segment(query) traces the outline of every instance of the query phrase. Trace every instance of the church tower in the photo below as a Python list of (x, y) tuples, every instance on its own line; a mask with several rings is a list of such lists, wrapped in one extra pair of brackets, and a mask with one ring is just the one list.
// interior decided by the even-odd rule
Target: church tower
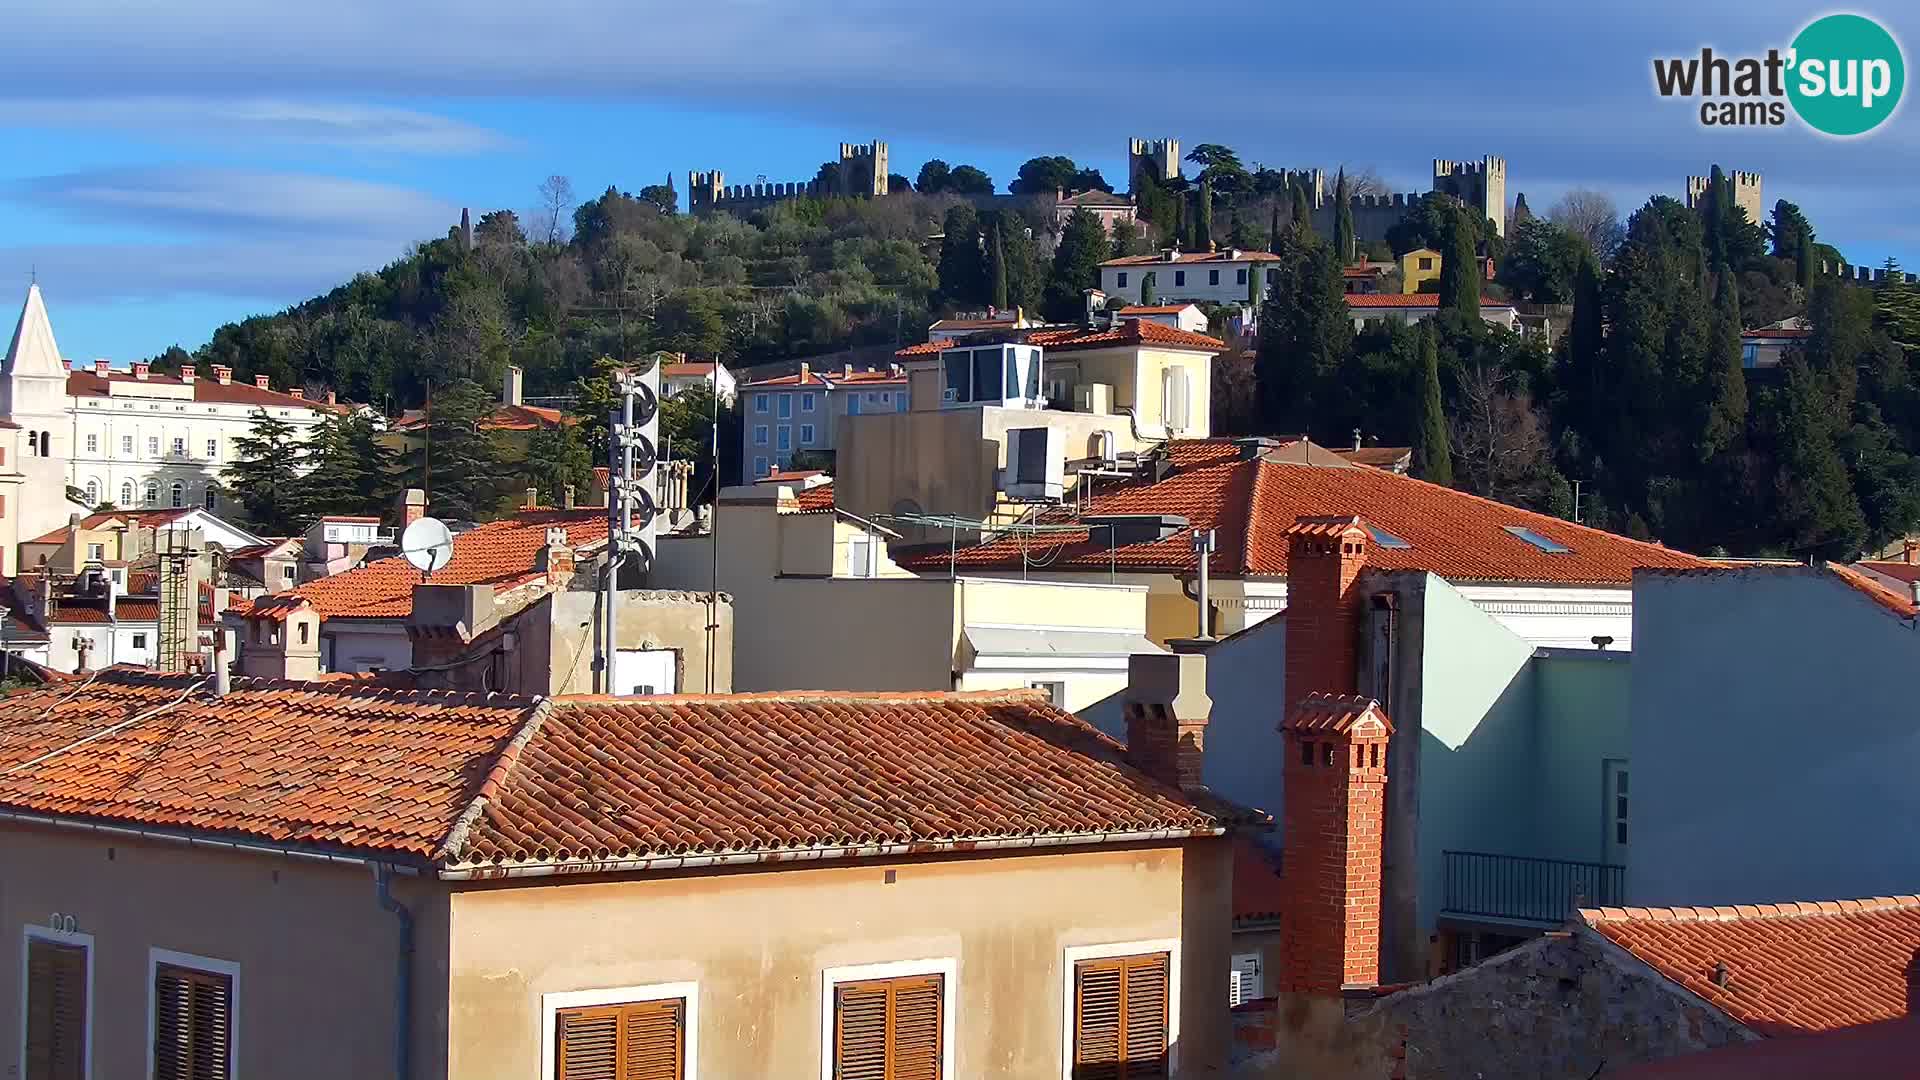
[(31, 285), (0, 371), (0, 416), (33, 434), (32, 455), (44, 457), (68, 457), (67, 388), (68, 374), (57, 345), (38, 283)]

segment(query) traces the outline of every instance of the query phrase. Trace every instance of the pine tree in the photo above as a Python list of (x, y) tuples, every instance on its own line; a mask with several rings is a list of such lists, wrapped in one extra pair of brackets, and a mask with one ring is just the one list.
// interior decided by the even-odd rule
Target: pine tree
[(1274, 432), (1301, 432), (1316, 415), (1316, 402), (1338, 388), (1340, 370), (1352, 351), (1353, 329), (1346, 303), (1341, 268), (1330, 247), (1323, 244), (1302, 245), (1291, 236), (1275, 266), (1279, 273), (1261, 316), (1256, 372), (1263, 429)]
[(1292, 199), (1292, 226), (1302, 246), (1309, 246), (1317, 242), (1311, 219), (1312, 209), (1309, 202), (1309, 195), (1304, 182), (1296, 180), (1290, 184)]
[(481, 521), (494, 511), (501, 495), (497, 481), (502, 471), (502, 454), (492, 435), (480, 426), (495, 408), (492, 396), (471, 381), (460, 380), (437, 390), (427, 402), (428, 423), (424, 445), (415, 457), (412, 485), (426, 489), (431, 514), (456, 521)]
[(222, 473), (222, 493), (239, 504), (243, 520), (249, 527), (265, 535), (288, 536), (300, 534), (307, 523), (307, 512), (302, 503), (302, 483), (299, 473), (304, 447), (292, 427), (261, 410), (255, 413), (248, 435), (236, 440), (237, 457)]
[[(563, 506), (565, 489), (569, 486), (582, 493), (591, 480), (593, 461), (577, 424), (569, 416), (566, 422), (536, 431), (529, 439), (523, 463), (524, 486), (538, 489), (541, 504), (548, 506)], [(711, 397), (700, 384), (660, 403), (663, 426), (667, 408), (675, 403), (680, 410), (690, 408), (696, 403), (680, 399), (698, 396), (711, 407)], [(703, 459), (711, 454), (703, 441), (694, 448), (683, 449), (679, 443), (675, 443), (675, 454), (680, 457), (699, 456)]]
[(1048, 316), (1055, 321), (1079, 321), (1083, 314), (1083, 292), (1099, 285), (1099, 266), (1107, 257), (1110, 248), (1104, 227), (1091, 211), (1081, 208), (1075, 210), (1068, 220), (1055, 251), (1054, 269), (1047, 296)]
[(1478, 320), (1480, 315), (1481, 274), (1476, 253), (1477, 230), (1470, 215), (1457, 209), (1450, 215), (1448, 246), (1442, 257), (1441, 272), (1439, 280), (1440, 310), (1457, 312), (1465, 319)]
[(1428, 322), (1419, 326), (1420, 355), (1424, 384), (1420, 407), (1416, 460), (1417, 470), (1421, 478), (1445, 486), (1453, 486), (1453, 474), (1448, 427), (1443, 405), (1439, 371), (1437, 327)]
[(1007, 261), (1001, 226), (997, 221), (993, 227), (989, 267), (988, 286), (989, 301), (995, 308), (1004, 310), (1009, 307), (1009, 285)]
[(1198, 198), (1198, 209), (1194, 239), (1195, 250), (1203, 251), (1212, 249), (1214, 245), (1213, 228), (1213, 195), (1211, 179), (1206, 179), (1201, 182)]
[(1339, 172), (1336, 185), (1335, 252), (1343, 264), (1351, 264), (1355, 256), (1355, 237), (1349, 188), (1342, 168)]
[(1140, 284), (1139, 301), (1141, 306), (1151, 306), (1156, 302), (1157, 276), (1155, 272), (1150, 271), (1143, 273)]
[(1703, 398), (1704, 413), (1697, 449), (1699, 461), (1704, 462), (1729, 448), (1745, 429), (1748, 403), (1742, 351), (1740, 309), (1734, 274), (1723, 263), (1717, 270), (1709, 354), (1707, 360), (1707, 384)]
[(1785, 388), (1779, 399), (1775, 484), (1778, 496), (1775, 527), (1789, 552), (1800, 558), (1855, 559), (1869, 532), (1837, 443), (1831, 397), (1822, 385), (1823, 380), (1802, 355), (1790, 354), (1785, 365)]
[(381, 516), (389, 506), (395, 491), (397, 453), (378, 439), (379, 433), (367, 417), (328, 415), (311, 436), (308, 446), (305, 475), (301, 479), (301, 507), (306, 516), (330, 514)]
[(970, 206), (960, 205), (947, 210), (944, 220), (944, 232), (938, 264), (939, 295), (944, 303), (964, 307), (985, 303), (986, 271), (981, 254), (978, 216)]

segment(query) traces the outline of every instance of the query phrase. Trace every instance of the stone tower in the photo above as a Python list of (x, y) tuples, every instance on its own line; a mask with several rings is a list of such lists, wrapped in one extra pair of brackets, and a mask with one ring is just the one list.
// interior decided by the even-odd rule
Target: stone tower
[(1497, 235), (1506, 236), (1506, 166), (1503, 157), (1486, 156), (1478, 162), (1435, 159), (1433, 166), (1433, 180), (1432, 191), (1449, 194), (1493, 221)]
[(889, 163), (887, 142), (877, 140), (866, 144), (839, 143), (839, 194), (850, 197), (865, 196), (883, 196), (889, 193)]
[(1140, 176), (1144, 173), (1159, 181), (1170, 180), (1180, 174), (1181, 150), (1179, 141), (1173, 138), (1151, 139), (1131, 138), (1129, 142), (1129, 190), (1138, 190)]
[[(1764, 207), (1762, 174), (1755, 172), (1732, 171), (1723, 174), (1732, 189), (1734, 204), (1746, 212), (1749, 221), (1756, 225), (1764, 224), (1762, 216)], [(1686, 205), (1690, 208), (1699, 209), (1706, 201), (1710, 184), (1710, 176), (1688, 176), (1686, 183)]]
[(689, 212), (696, 214), (710, 209), (719, 202), (724, 188), (724, 174), (718, 170), (710, 171), (689, 171)]

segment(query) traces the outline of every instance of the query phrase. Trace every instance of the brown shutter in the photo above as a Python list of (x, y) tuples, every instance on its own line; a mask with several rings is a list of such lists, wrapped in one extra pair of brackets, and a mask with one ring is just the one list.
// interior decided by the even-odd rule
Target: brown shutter
[(944, 978), (931, 975), (838, 984), (835, 989), (835, 1027), (834, 1080), (942, 1080)]
[(560, 1011), (556, 1017), (559, 1045), (556, 1080), (682, 1080), (684, 1066), (685, 1000), (674, 999)]
[(69, 945), (38, 938), (28, 939), (28, 968), (26, 1048), (26, 1080), (84, 1080), (86, 1048), (87, 955), (85, 946)]
[(231, 1074), (232, 981), (229, 976), (161, 963), (156, 966), (154, 993), (154, 1080), (226, 1080)]
[(1087, 961), (1075, 965), (1074, 1080), (1129, 1080), (1165, 1076), (1167, 1063), (1169, 957), (1165, 953)]

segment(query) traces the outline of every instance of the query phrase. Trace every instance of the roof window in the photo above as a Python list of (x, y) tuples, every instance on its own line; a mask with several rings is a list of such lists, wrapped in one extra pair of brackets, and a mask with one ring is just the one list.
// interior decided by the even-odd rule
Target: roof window
[(1369, 524), (1366, 527), (1374, 543), (1382, 549), (1409, 549), (1413, 546), (1407, 541), (1377, 526)]
[(1572, 549), (1530, 529), (1519, 526), (1504, 526), (1505, 531), (1546, 553), (1553, 554), (1571, 554)]

